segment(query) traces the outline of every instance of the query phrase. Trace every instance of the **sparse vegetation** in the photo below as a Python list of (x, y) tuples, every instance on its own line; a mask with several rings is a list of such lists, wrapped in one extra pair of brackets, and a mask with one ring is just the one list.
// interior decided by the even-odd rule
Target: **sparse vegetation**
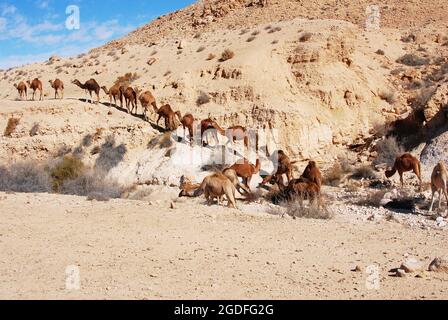
[(426, 65), (430, 63), (430, 59), (428, 58), (426, 58), (420, 57), (414, 54), (405, 54), (404, 56), (400, 57), (397, 61), (397, 63), (400, 63), (409, 66), (419, 66)]
[(389, 191), (385, 190), (374, 190), (376, 191), (371, 191), (367, 194), (365, 198), (361, 198), (355, 203), (360, 206), (373, 207), (379, 207), (381, 206), (381, 202), (384, 198), (385, 194)]
[(208, 94), (203, 91), (201, 91), (196, 101), (196, 104), (199, 106), (206, 104), (210, 102), (210, 98)]
[(114, 84), (116, 84), (124, 86), (128, 86), (141, 77), (137, 73), (133, 73), (129, 72), (122, 76), (118, 77)]
[(53, 191), (59, 192), (62, 185), (66, 180), (72, 180), (78, 178), (84, 170), (84, 165), (82, 161), (78, 158), (71, 156), (65, 156), (62, 161), (53, 168), (50, 175), (52, 179)]
[(6, 137), (11, 137), (12, 133), (16, 130), (17, 127), (20, 122), (20, 119), (18, 118), (9, 118), (8, 121), (7, 125), (4, 131), (4, 134), (2, 134)]
[(256, 30), (251, 33), (252, 36), (256, 36), (260, 34), (260, 31), (258, 30)]
[(300, 36), (299, 41), (301, 42), (305, 42), (309, 41), (312, 37), (312, 33), (308, 32), (304, 33), (304, 34)]
[(381, 90), (378, 95), (381, 99), (389, 103), (389, 104), (393, 104), (397, 101), (398, 97), (397, 93), (391, 89), (386, 89), (388, 90)]
[(328, 220), (333, 218), (333, 214), (328, 207), (322, 204), (318, 207), (317, 203), (306, 206), (300, 204), (301, 200), (297, 200), (286, 203), (286, 214), (291, 216), (295, 218), (318, 219), (323, 220)]
[(32, 137), (37, 135), (39, 131), (40, 127), (38, 123), (35, 123), (31, 129), (30, 130), (29, 135)]
[(15, 163), (8, 167), (4, 166), (0, 166), (0, 191), (10, 192), (34, 193), (39, 192), (43, 193), (47, 192), (51, 192), (52, 188), (51, 180), (49, 174), (44, 169), (44, 168), (34, 161)]
[(234, 52), (229, 49), (226, 49), (222, 54), (220, 60), (221, 62), (225, 62), (226, 61), (234, 58), (235, 54)]
[(254, 36), (249, 37), (246, 41), (248, 42), (251, 42), (255, 40), (257, 38)]
[(216, 56), (214, 54), (210, 53), (207, 58), (208, 61), (210, 61), (216, 58)]
[(374, 169), (369, 165), (365, 165), (355, 168), (353, 173), (351, 176), (351, 178), (356, 179), (374, 179), (376, 178), (376, 174)]
[(207, 48), (204, 46), (200, 46), (197, 50), (198, 53), (202, 52)]
[(389, 137), (378, 142), (376, 146), (376, 150), (378, 155), (376, 159), (374, 160), (374, 164), (378, 164), (385, 163), (392, 165), (395, 161), (396, 157), (404, 153), (405, 152), (404, 148), (400, 146), (395, 138)]

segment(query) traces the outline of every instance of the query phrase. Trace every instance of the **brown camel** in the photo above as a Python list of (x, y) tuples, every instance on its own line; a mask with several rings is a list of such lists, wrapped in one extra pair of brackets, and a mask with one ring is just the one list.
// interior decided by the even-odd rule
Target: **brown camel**
[(190, 182), (188, 182), (183, 184), (182, 184), (180, 188), (181, 190), (178, 197), (197, 197), (203, 194), (203, 192), (200, 187), (201, 187), (201, 184), (194, 184)]
[(157, 109), (156, 113), (159, 115), (157, 122), (157, 125), (159, 125), (159, 122), (162, 117), (165, 119), (165, 129), (171, 131), (172, 131), (176, 130), (175, 118), (176, 114), (172, 109), (170, 105), (166, 104), (161, 107), (162, 108)]
[(391, 177), (398, 171), (400, 176), (401, 186), (404, 187), (403, 174), (404, 172), (413, 171), (418, 178), (420, 182), (420, 192), (422, 189), (421, 166), (420, 161), (411, 154), (406, 153), (406, 154), (396, 158), (393, 168), (390, 170), (386, 170), (385, 174), (387, 178)]
[(105, 94), (109, 96), (110, 101), (110, 105), (112, 105), (112, 99), (114, 99), (114, 103), (116, 107), (117, 105), (117, 98), (120, 102), (120, 106), (122, 109), (123, 105), (123, 100), (122, 93), (120, 89), (120, 85), (118, 84), (114, 84), (109, 90), (104, 86), (100, 87), (104, 90)]
[(232, 182), (224, 175), (221, 173), (216, 173), (206, 177), (201, 184), (200, 189), (203, 191), (209, 205), (211, 205), (214, 198), (218, 198), (218, 203), (219, 205), (224, 195), (227, 197), (228, 202), (228, 206), (237, 209), (235, 197), (236, 189)]
[(43, 101), (43, 87), (42, 83), (39, 79), (35, 78), (35, 79), (31, 81), (27, 81), (29, 88), (33, 90), (33, 95), (32, 99), (34, 102), (35, 98), (35, 93), (38, 89), (40, 92), (40, 96), (39, 101)]
[[(128, 113), (133, 114), (134, 109), (136, 110), (135, 112), (137, 113), (137, 92), (131, 87), (127, 87), (123, 92), (122, 90), (122, 95), (123, 95)], [(131, 109), (129, 108), (132, 107)]]
[(184, 132), (183, 133), (183, 139), (186, 140), (186, 129), (188, 129), (190, 140), (191, 145), (193, 145), (194, 139), (194, 133), (193, 129), (194, 123), (195, 120), (193, 115), (189, 113), (185, 115), (182, 117), (180, 111), (176, 112), (177, 115), (180, 120), (181, 125), (182, 124)]
[(204, 141), (204, 134), (207, 132), (205, 131), (212, 130), (210, 131), (216, 143), (218, 143), (218, 139), (217, 132), (214, 127), (215, 121), (209, 118), (201, 121), (200, 125), (201, 129), (201, 144), (205, 145), (209, 145), (209, 142), (207, 136), (207, 142)]
[(431, 180), (432, 198), (430, 207), (429, 212), (432, 212), (435, 200), (435, 193), (438, 192), (439, 194), (439, 199), (438, 208), (441, 208), (442, 195), (442, 191), (447, 201), (448, 206), (448, 194), (447, 190), (448, 182), (448, 172), (446, 168), (445, 163), (441, 161), (435, 167), (432, 173)]
[(155, 112), (157, 112), (157, 106), (156, 101), (153, 95), (150, 91), (146, 91), (139, 95), (139, 100), (142, 106), (144, 119), (147, 120), (148, 120), (147, 112), (150, 105), (152, 106)]
[(293, 178), (293, 165), (298, 161), (291, 162), (289, 158), (282, 149), (277, 152), (277, 161), (276, 166), (277, 168), (275, 173), (271, 175), (265, 177), (259, 186), (260, 187), (270, 182), (279, 184), (283, 184), (283, 175), (286, 174), (288, 184)]
[(98, 104), (100, 99), (99, 96), (100, 91), (100, 87), (96, 80), (95, 79), (91, 79), (86, 82), (83, 85), (80, 81), (76, 79), (71, 82), (76, 85), (82, 89), (89, 92), (90, 96), (90, 102), (93, 103), (92, 92), (94, 92), (95, 93), (97, 97), (97, 101), (96, 103)]
[(242, 141), (244, 142), (244, 146), (247, 148), (249, 144), (249, 136), (248, 136), (246, 128), (242, 126), (234, 126), (230, 127), (226, 130), (225, 130), (219, 126), (216, 122), (213, 122), (212, 126), (217, 130), (217, 132), (223, 136), (227, 137), (229, 141), (233, 144), (237, 141)]
[(57, 99), (59, 92), (59, 96), (62, 101), (64, 94), (64, 82), (59, 79), (55, 79), (54, 81), (50, 80), (49, 81), (50, 85), (55, 91), (55, 99)]
[(322, 185), (322, 175), (315, 161), (310, 161), (306, 168), (305, 169), (301, 177), (303, 179), (307, 181), (315, 183), (319, 188), (320, 189)]
[(315, 183), (303, 178), (298, 178), (300, 179), (295, 179), (291, 180), (287, 187), (281, 187), (283, 198), (288, 201), (293, 201), (298, 200), (301, 206), (303, 206), (303, 200), (309, 200), (310, 204), (312, 204), (317, 201), (318, 208), (321, 204), (321, 191), (319, 186)]
[(261, 165), (259, 158), (257, 158), (256, 163), (256, 165), (251, 164), (247, 159), (243, 159), (242, 163), (238, 162), (236, 163), (229, 168), (232, 169), (237, 173), (238, 177), (240, 177), (243, 179), (243, 183), (250, 191), (250, 186), (249, 186), (253, 175), (258, 173), (260, 171)]
[(14, 86), (18, 91), (20, 99), (26, 98), (24, 99), (27, 100), (27, 85), (22, 81), (18, 84), (14, 84)]

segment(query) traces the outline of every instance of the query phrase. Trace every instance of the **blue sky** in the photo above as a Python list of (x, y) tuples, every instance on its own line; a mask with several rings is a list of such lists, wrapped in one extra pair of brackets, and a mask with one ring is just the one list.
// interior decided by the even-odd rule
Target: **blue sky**
[[(194, 0), (110, 0), (106, 1), (84, 0), (24, 0), (16, 1), (0, 0), (0, 70), (33, 62), (46, 60), (50, 55), (71, 56), (85, 52), (92, 48), (99, 46), (109, 41), (120, 37), (162, 15), (187, 6), (195, 2)], [(67, 7), (73, 5), (79, 7), (80, 19), (80, 30), (70, 30), (66, 28), (66, 21), (71, 15), (66, 13)]]

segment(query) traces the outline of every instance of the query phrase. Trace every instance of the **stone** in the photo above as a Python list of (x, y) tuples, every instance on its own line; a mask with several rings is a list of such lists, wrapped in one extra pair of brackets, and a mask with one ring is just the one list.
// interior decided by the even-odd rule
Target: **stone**
[(170, 209), (175, 209), (175, 207), (174, 202), (171, 202), (170, 205)]
[(61, 58), (58, 56), (54, 55), (49, 58), (49, 62), (53, 62), (52, 63), (56, 62), (61, 61)]
[(412, 273), (422, 271), (424, 270), (424, 266), (423, 263), (416, 258), (414, 257), (408, 257), (402, 264), (399, 269), (403, 269), (406, 273)]
[(428, 268), (429, 271), (436, 272), (441, 272), (448, 273), (448, 256), (444, 256), (446, 257), (436, 257), (430, 264)]

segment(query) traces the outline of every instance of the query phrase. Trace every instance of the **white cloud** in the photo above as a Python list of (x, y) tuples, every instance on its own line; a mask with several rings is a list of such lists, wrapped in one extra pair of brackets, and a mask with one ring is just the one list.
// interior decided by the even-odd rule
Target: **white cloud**
[(36, 5), (38, 8), (45, 9), (49, 7), (49, 1), (47, 0), (38, 0), (36, 3)]
[(4, 32), (6, 29), (7, 22), (6, 18), (0, 17), (0, 32)]
[(14, 5), (5, 4), (1, 4), (0, 7), (1, 15), (4, 16), (14, 14), (16, 13), (17, 9)]

